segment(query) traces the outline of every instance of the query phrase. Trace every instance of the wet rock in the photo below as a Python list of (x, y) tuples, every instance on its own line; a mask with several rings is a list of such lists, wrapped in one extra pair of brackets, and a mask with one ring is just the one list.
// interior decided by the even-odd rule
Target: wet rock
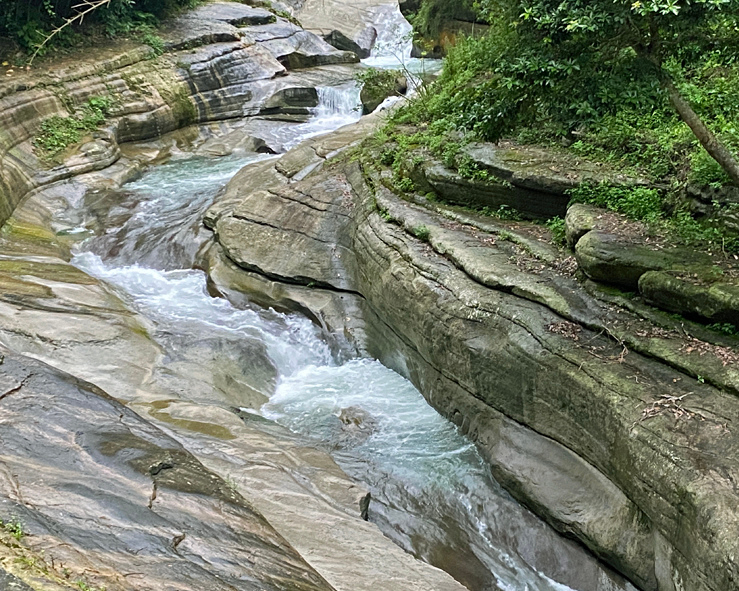
[(397, 10), (397, 4), (387, 0), (356, 0), (352, 2), (345, 2), (341, 0), (306, 0), (295, 10), (295, 15), (304, 28), (323, 37), (329, 43), (338, 49), (350, 51), (363, 59), (369, 57), (377, 39), (377, 29), (392, 11)]
[(357, 55), (361, 60), (370, 57), (374, 45), (377, 38), (377, 30), (370, 26), (357, 33), (353, 38), (348, 36), (343, 32), (338, 30), (334, 30), (324, 36), (324, 38), (329, 44), (338, 49), (351, 52)]
[[(337, 73), (326, 70), (325, 76), (309, 73), (290, 78), (286, 69), (356, 63), (356, 54), (336, 50), (321, 38), (263, 10), (232, 2), (214, 2), (181, 16), (162, 30), (167, 53), (153, 60), (149, 47), (124, 47), (104, 50), (91, 61), (79, 60), (59, 65), (53, 73), (22, 74), (12, 83), (0, 83), (0, 201), (0, 222), (5, 221), (29, 190), (75, 176), (101, 170), (115, 164), (121, 157), (120, 144), (154, 139), (186, 126), (263, 114), (304, 121), (315, 101), (312, 97), (316, 85), (330, 83)], [(55, 116), (67, 117), (92, 97), (105, 97), (115, 95), (117, 101), (102, 129), (49, 159), (34, 149), (33, 139), (44, 119)], [(301, 97), (290, 88), (306, 88)], [(352, 77), (341, 72), (345, 80)]]
[(307, 121), (313, 114), (313, 110), (318, 104), (318, 95), (315, 88), (311, 88), (290, 87), (280, 90), (269, 98), (264, 104), (261, 110), (260, 115), (267, 118), (297, 121)]
[(340, 51), (331, 46), (320, 37), (311, 32), (302, 29), (296, 25), (287, 21), (280, 20), (274, 24), (250, 28), (249, 35), (268, 51), (288, 70), (295, 70), (333, 64), (358, 63), (359, 59), (354, 53), (346, 51)]
[[(376, 428), (376, 420), (366, 411), (358, 407), (348, 407), (341, 410), (338, 415), (338, 419), (341, 425), (341, 432), (336, 442), (339, 447), (346, 448), (350, 448), (361, 444), (371, 437)], [(362, 513), (366, 513), (365, 509)]]
[[(194, 338), (190, 331), (155, 331), (153, 326), (123, 304), (113, 292), (61, 259), (65, 249), (58, 236), (29, 222), (48, 223), (50, 203), (28, 200), (14, 213), (13, 224), (0, 235), (4, 256), (13, 255), (5, 270), (20, 274), (21, 285), (0, 297), (0, 340), (100, 386), (138, 413), (152, 429), (163, 429), (227, 484), (228, 490), (241, 494), (335, 589), (418, 591), (464, 591), (449, 575), (415, 559), (383, 535), (378, 526), (363, 519), (367, 514), (367, 491), (346, 476), (328, 454), (250, 412), (234, 409), (258, 407), (274, 385), (274, 368), (264, 354), (264, 347), (241, 334), (220, 343), (207, 334)], [(312, 304), (326, 309), (314, 315), (318, 323), (330, 316), (331, 328), (338, 327), (356, 312), (358, 297), (336, 292), (327, 298), (325, 290), (296, 286)], [(314, 154), (323, 160), (365, 135), (354, 128), (331, 138), (314, 139)], [(165, 456), (142, 466), (149, 479), (152, 466), (162, 479), (178, 465)], [(174, 531), (168, 539), (182, 551), (197, 540), (180, 537), (185, 531)], [(272, 175), (287, 182), (270, 161), (256, 164), (273, 168), (261, 178), (262, 185)], [(247, 170), (238, 180), (246, 191), (256, 179)], [(229, 559), (225, 550), (214, 559), (227, 566)], [(62, 195), (80, 198), (68, 183)], [(54, 262), (40, 265), (37, 257), (55, 256)], [(119, 560), (136, 566), (135, 558), (121, 554)], [(241, 547), (227, 535), (222, 545)], [(233, 587), (251, 588), (246, 578)], [(232, 556), (241, 564), (249, 562), (235, 552)], [(154, 157), (167, 146), (151, 147)], [(153, 507), (167, 498), (164, 494), (153, 501)], [(103, 476), (116, 479), (112, 467)], [(34, 291), (26, 297), (22, 291), (30, 286)], [(253, 308), (243, 297), (238, 303)], [(136, 579), (136, 590), (143, 587)], [(54, 281), (54, 276), (69, 282)]]
[(240, 3), (227, 3), (217, 2), (200, 7), (187, 13), (181, 17), (181, 21), (221, 21), (239, 27), (248, 27), (269, 24), (276, 21), (276, 16), (268, 10), (257, 7), (253, 7)]
[(323, 330), (325, 337), (334, 351), (352, 356), (365, 354), (362, 344), (366, 342), (361, 311), (361, 297), (356, 294), (345, 293), (271, 280), (258, 273), (245, 271), (226, 256), (220, 244), (215, 244), (208, 253), (207, 266), (212, 289), (237, 306), (244, 306), (254, 304), (286, 313), (299, 313), (309, 318)]
[(6, 591), (33, 591), (32, 588), (25, 584), (19, 579), (8, 573), (0, 568), (0, 587)]
[(330, 587), (238, 493), (184, 450), (180, 444), (95, 387), (49, 367), (3, 350), (0, 368), (0, 439), (3, 451), (0, 461), (7, 478), (0, 482), (0, 510), (4, 519), (13, 517), (22, 522), (28, 534), (22, 542), (44, 561), (52, 574), (61, 575), (62, 568), (69, 569), (71, 579), (117, 591), (140, 589), (229, 589), (330, 591)]

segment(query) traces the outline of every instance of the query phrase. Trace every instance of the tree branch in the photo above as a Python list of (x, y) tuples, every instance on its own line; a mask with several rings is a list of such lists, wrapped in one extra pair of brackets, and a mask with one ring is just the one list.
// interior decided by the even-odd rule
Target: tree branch
[(44, 39), (38, 46), (27, 63), (30, 68), (34, 60), (51, 39), (68, 26), (76, 22), (82, 22), (86, 15), (103, 6), (109, 5), (112, 0), (84, 0), (79, 4), (75, 5), (73, 9), (84, 9), (73, 16), (66, 19), (64, 23), (55, 29), (48, 35)]

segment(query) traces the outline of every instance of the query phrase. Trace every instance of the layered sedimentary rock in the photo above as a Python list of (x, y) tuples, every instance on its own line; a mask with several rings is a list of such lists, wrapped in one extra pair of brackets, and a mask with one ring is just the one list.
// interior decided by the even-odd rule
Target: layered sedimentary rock
[[(313, 140), (288, 153), (281, 165), (242, 170), (206, 218), (218, 238), (211, 255), (211, 277), (217, 288), (234, 299), (242, 292), (263, 304), (306, 312), (322, 325), (345, 336), (356, 347), (410, 378), (433, 405), (475, 439), (503, 486), (561, 531), (574, 537), (643, 590), (739, 590), (737, 496), (733, 476), (737, 472), (739, 403), (737, 375), (721, 337), (592, 287), (573, 276), (577, 263), (540, 239), (541, 231), (522, 223), (505, 223), (415, 197), (402, 199), (386, 187), (383, 171), (375, 168), (377, 159), (325, 161), (328, 140)], [(333, 136), (351, 144), (350, 128)], [(254, 173), (261, 179), (258, 191), (253, 185)]]
[(306, 0), (296, 5), (293, 12), (304, 28), (323, 37), (326, 41), (338, 49), (352, 51), (362, 58), (368, 58), (378, 38), (379, 24), (388, 19), (390, 13), (398, 10), (398, 4), (392, 0), (361, 0), (350, 2), (339, 0)]
[[(305, 94), (315, 90), (315, 81), (307, 81), (303, 73), (290, 71), (317, 66), (355, 63), (356, 54), (337, 50), (315, 35), (265, 10), (240, 4), (215, 2), (204, 6), (179, 18), (162, 31), (165, 53), (159, 57), (149, 46), (121, 45), (98, 49), (95, 62), (75, 60), (56, 64), (53, 72), (23, 74), (0, 84), (0, 222), (5, 221), (23, 196), (37, 187), (93, 170), (104, 169), (119, 160), (121, 143), (151, 139), (191, 124), (239, 118), (262, 113), (295, 115), (295, 109), (303, 109), (297, 114), (307, 115), (306, 109), (316, 105)], [(43, 122), (54, 116), (66, 117), (78, 112), (92, 96), (111, 100), (111, 112), (105, 124), (53, 158), (46, 158), (33, 142)], [(305, 98), (295, 105), (293, 99), (302, 92)], [(343, 72), (344, 79), (351, 79), (351, 73)]]

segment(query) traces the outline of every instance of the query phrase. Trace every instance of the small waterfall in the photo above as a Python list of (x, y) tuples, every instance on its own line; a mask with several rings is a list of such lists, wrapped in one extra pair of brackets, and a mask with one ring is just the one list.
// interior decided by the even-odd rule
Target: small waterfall
[(359, 85), (355, 83), (351, 83), (338, 86), (317, 87), (319, 102), (316, 112), (319, 118), (348, 118), (352, 122), (359, 119), (360, 111)]
[(401, 70), (407, 77), (411, 93), (415, 92), (425, 75), (439, 72), (442, 67), (442, 60), (412, 58), (413, 38), (413, 32), (411, 26), (402, 14), (398, 5), (392, 5), (377, 13), (374, 25), (378, 32), (377, 42), (370, 57), (361, 62), (372, 68)]
[(327, 133), (349, 124), (357, 122), (361, 117), (360, 85), (353, 81), (336, 86), (322, 86), (316, 87), (318, 95), (318, 106), (314, 109), (315, 117), (306, 123), (291, 128), (292, 139), (284, 143), (284, 149), (288, 150), (306, 139)]

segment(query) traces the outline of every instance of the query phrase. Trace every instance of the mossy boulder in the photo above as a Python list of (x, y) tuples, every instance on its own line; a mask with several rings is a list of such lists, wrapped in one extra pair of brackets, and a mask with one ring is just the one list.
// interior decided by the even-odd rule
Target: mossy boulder
[(371, 70), (364, 73), (364, 84), (360, 94), (360, 98), (364, 115), (374, 112), (386, 99), (392, 96), (402, 96), (406, 94), (408, 90), (408, 83), (407, 78), (398, 71), (388, 70)]
[(591, 205), (575, 203), (569, 207), (565, 219), (565, 233), (566, 243), (569, 248), (574, 249), (578, 241), (589, 232), (597, 227), (598, 223), (598, 218), (603, 215), (604, 211), (597, 207)]

